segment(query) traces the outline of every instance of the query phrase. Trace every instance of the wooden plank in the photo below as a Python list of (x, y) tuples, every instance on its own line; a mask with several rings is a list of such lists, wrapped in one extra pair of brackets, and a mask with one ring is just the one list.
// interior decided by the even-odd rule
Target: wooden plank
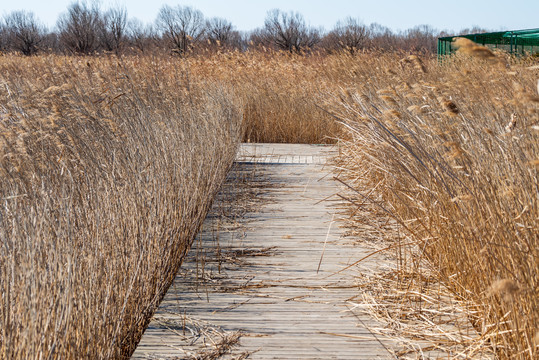
[[(365, 249), (352, 245), (341, 237), (342, 232), (335, 220), (337, 209), (331, 197), (338, 191), (338, 185), (332, 179), (329, 166), (321, 166), (332, 153), (332, 148), (326, 146), (275, 144), (244, 144), (238, 156), (238, 162), (251, 166), (256, 163), (257, 172), (271, 185), (263, 191), (268, 204), (245, 217), (246, 229), (234, 234), (227, 232), (217, 235), (210, 224), (206, 225), (190, 255), (170, 288), (152, 322), (146, 331), (133, 358), (147, 358), (188, 357), (186, 352), (206, 351), (216, 339), (206, 335), (211, 332), (222, 334), (242, 333), (238, 346), (233, 348), (224, 358), (250, 353), (249, 359), (385, 359), (391, 357), (386, 347), (392, 343), (376, 337), (358, 323), (376, 325), (371, 318), (359, 318), (349, 310), (352, 306), (349, 301), (358, 295), (353, 269), (338, 273), (366, 253)], [(201, 265), (196, 263), (196, 253), (221, 254), (222, 258), (245, 249), (259, 251), (270, 248), (269, 256), (240, 257), (237, 262), (224, 262), (208, 259), (204, 267), (205, 280), (201, 280)], [(219, 236), (219, 250), (215, 240)], [(373, 258), (372, 267), (377, 266)]]

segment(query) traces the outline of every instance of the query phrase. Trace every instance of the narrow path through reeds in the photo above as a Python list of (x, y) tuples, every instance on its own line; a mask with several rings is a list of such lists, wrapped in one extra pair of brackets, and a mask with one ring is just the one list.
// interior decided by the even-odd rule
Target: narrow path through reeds
[[(340, 210), (334, 194), (339, 190), (338, 183), (332, 180), (331, 167), (324, 164), (332, 151), (332, 147), (307, 145), (248, 144), (243, 146), (235, 171), (237, 176), (256, 171), (256, 179), (264, 179), (266, 186), (258, 186), (257, 198), (263, 198), (263, 203), (244, 213), (239, 221), (242, 225), (231, 228), (224, 225), (216, 232), (216, 208), (208, 218), (197, 243), (169, 291), (137, 348), (133, 358), (195, 358), (199, 359), (234, 358), (266, 359), (270, 358), (363, 359), (392, 358), (383, 342), (369, 331), (366, 326), (375, 326), (370, 317), (353, 312), (353, 304), (358, 295), (355, 268), (339, 272), (367, 254), (366, 250), (342, 237), (342, 232), (335, 220)], [(374, 258), (369, 261), (372, 267), (379, 266)]]

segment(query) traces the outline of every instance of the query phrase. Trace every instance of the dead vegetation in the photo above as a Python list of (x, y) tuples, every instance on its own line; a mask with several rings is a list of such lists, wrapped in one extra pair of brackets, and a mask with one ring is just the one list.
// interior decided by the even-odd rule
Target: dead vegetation
[(397, 359), (425, 359), (438, 358), (461, 359), (494, 359), (495, 355), (488, 336), (482, 336), (469, 320), (470, 316), (479, 316), (477, 306), (470, 301), (454, 296), (453, 292), (444, 284), (438, 270), (423, 256), (421, 247), (414, 243), (405, 243), (406, 239), (399, 230), (394, 219), (374, 209), (366, 209), (370, 206), (365, 204), (363, 209), (350, 208), (344, 214), (343, 220), (348, 230), (348, 235), (360, 242), (361, 246), (370, 247), (372, 256), (376, 256), (378, 266), (374, 269), (362, 259), (356, 265), (356, 280), (359, 291), (358, 296), (348, 302), (351, 311), (358, 314), (366, 314), (376, 319), (378, 326), (365, 326), (384, 341), (391, 340), (392, 344), (386, 347)]
[[(302, 56), (271, 51), (231, 52), (177, 59), (146, 56), (108, 57), (74, 57), (46, 56), (27, 58), (8, 55), (0, 57), (0, 198), (3, 204), (0, 213), (0, 358), (122, 357), (129, 354), (171, 281), (231, 163), (239, 140), (265, 142), (329, 143), (341, 138), (340, 178), (356, 192), (349, 198), (353, 214), (359, 207), (389, 220), (368, 226), (368, 233), (387, 240), (398, 261), (398, 267), (383, 275), (391, 281), (368, 291), (385, 306), (395, 300), (387, 293), (395, 288), (412, 307), (398, 310), (416, 320), (432, 292), (431, 286), (453, 293), (483, 344), (490, 346), (500, 358), (535, 358), (538, 351), (538, 187), (537, 177), (539, 124), (536, 63), (510, 59), (461, 41), (462, 52), (479, 58), (457, 56), (446, 62), (395, 53), (368, 52), (356, 55)], [(235, 220), (242, 213), (225, 207), (223, 213)], [(221, 256), (242, 262), (242, 255), (224, 252)], [(400, 321), (393, 323), (410, 334), (414, 332)]]
[(218, 53), (211, 56), (201, 56), (186, 60), (193, 75), (216, 79), (233, 85), (236, 93), (244, 102), (245, 142), (290, 143), (333, 143), (341, 128), (326, 111), (319, 107), (318, 94), (329, 87), (334, 88), (325, 73), (329, 65), (324, 56), (306, 56), (268, 50), (263, 51)]
[(2, 204), (0, 212), (0, 358), (121, 358), (129, 355), (172, 280), (233, 160), (242, 134), (242, 111), (236, 98), (229, 89), (216, 83), (191, 83), (183, 70), (170, 61), (136, 57), (127, 59), (44, 56), (31, 58), (5, 56), (0, 58), (0, 197)]
[[(184, 353), (184, 356), (165, 357), (169, 360), (210, 360), (219, 359), (228, 354), (233, 348), (237, 347), (242, 334), (240, 331), (230, 332), (206, 322), (200, 320), (196, 320), (183, 314), (182, 322), (178, 322), (175, 317), (167, 317), (162, 315), (154, 317), (154, 326), (162, 328), (174, 333), (178, 338), (180, 345), (176, 346), (171, 345), (172, 348), (180, 352)], [(249, 353), (245, 353), (244, 356), (235, 356), (229, 359), (239, 360), (248, 357)], [(149, 355), (148, 359), (155, 359)], [(178, 314), (171, 313), (173, 316)]]
[[(536, 89), (538, 70), (525, 60), (507, 59), (479, 47), (465, 43), (466, 55), (458, 55), (440, 64), (434, 59), (405, 58), (400, 62), (397, 55), (341, 59), (351, 81), (333, 96), (340, 105), (329, 104), (348, 132), (342, 141), (339, 178), (347, 184), (352, 193), (348, 195), (353, 220), (361, 210), (389, 220), (375, 225), (364, 216), (356, 225), (360, 231), (365, 223), (379, 241), (388, 240), (386, 250), (394, 253), (396, 268), (375, 277), (360, 280), (360, 289), (365, 290), (366, 303), (372, 304), (372, 313), (384, 319), (387, 328), (382, 331), (404, 339), (423, 340), (428, 333), (438, 349), (445, 349), (454, 358), (488, 357), (487, 345), (501, 359), (534, 359), (538, 355), (537, 330), (539, 302), (538, 272), (539, 254), (539, 207), (537, 167), (539, 110)], [(477, 336), (462, 336), (461, 319), (470, 322)], [(458, 332), (433, 331), (446, 318)], [(456, 302), (448, 302), (442, 298), (450, 292)], [(436, 312), (427, 306), (436, 297)], [(428, 347), (415, 349), (421, 358)]]

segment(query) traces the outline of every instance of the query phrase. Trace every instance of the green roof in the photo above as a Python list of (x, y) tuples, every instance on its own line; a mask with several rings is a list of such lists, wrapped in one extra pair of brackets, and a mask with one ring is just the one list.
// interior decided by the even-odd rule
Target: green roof
[(504, 33), (503, 37), (507, 37), (516, 36), (522, 38), (539, 40), (539, 29), (530, 29), (526, 30), (520, 30), (508, 31)]

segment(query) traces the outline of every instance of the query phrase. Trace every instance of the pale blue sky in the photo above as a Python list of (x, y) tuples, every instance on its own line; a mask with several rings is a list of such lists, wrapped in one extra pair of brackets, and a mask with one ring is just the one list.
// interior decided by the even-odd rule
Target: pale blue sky
[[(293, 10), (302, 13), (310, 25), (323, 27), (327, 30), (331, 29), (337, 20), (350, 16), (358, 18), (366, 24), (376, 22), (395, 30), (403, 30), (418, 25), (427, 24), (439, 30), (455, 31), (476, 26), (493, 30), (539, 28), (539, 0), (492, 0), (488, 1), (458, 0), (439, 1), (435, 0), (386, 0), (364, 1), (340, 0), (279, 0), (265, 1), (243, 0), (183, 0), (179, 1), (143, 0), (134, 1), (124, 0), (102, 0), (101, 3), (104, 8), (111, 4), (120, 4), (127, 8), (129, 17), (135, 17), (147, 23), (153, 22), (159, 9), (163, 4), (192, 6), (202, 11), (207, 18), (217, 16), (227, 18), (240, 30), (250, 30), (263, 25), (267, 11), (276, 8), (287, 11)], [(71, 0), (0, 0), (0, 16), (15, 10), (31, 10), (48, 26), (53, 27), (58, 15), (66, 9)]]

